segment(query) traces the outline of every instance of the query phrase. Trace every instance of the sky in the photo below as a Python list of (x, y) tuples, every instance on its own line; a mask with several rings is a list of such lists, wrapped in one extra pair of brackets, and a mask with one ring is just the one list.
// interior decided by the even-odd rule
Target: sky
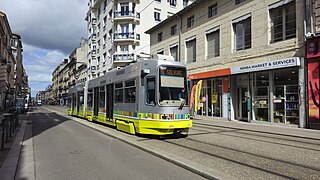
[(35, 97), (36, 93), (41, 90), (45, 90), (52, 82), (52, 73), (57, 66), (66, 58), (68, 58), (71, 52), (80, 45), (80, 37), (87, 37), (86, 23), (85, 18), (88, 8), (87, 4), (89, 0), (0, 0), (0, 11), (4, 12), (7, 16), (12, 32), (20, 35), (22, 40), (23, 50), (23, 64), (29, 78), (29, 85), (31, 88), (31, 96)]

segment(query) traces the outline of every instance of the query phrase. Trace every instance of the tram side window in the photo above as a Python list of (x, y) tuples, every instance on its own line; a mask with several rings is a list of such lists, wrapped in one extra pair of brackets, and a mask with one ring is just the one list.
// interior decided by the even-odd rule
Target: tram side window
[(125, 84), (125, 102), (128, 103), (135, 103), (136, 95), (136, 93), (135, 80), (129, 80), (131, 81), (126, 81)]
[(155, 105), (156, 104), (155, 101), (155, 94), (156, 96), (155, 89), (155, 77), (151, 77), (153, 78), (147, 78), (146, 89), (146, 103), (151, 105)]
[(82, 107), (84, 103), (84, 92), (80, 92), (80, 106)]
[(93, 90), (91, 89), (89, 89), (88, 93), (87, 102), (87, 106), (88, 108), (92, 108), (93, 106)]
[(99, 104), (99, 108), (105, 108), (105, 87), (103, 86), (104, 87), (100, 87)]
[(123, 101), (123, 84), (122, 82), (120, 83), (116, 83), (115, 86), (115, 103), (122, 103)]

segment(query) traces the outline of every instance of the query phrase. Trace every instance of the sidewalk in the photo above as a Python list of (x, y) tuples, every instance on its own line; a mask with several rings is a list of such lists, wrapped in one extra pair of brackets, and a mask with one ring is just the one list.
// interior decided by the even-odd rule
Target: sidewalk
[(234, 120), (229, 120), (221, 118), (209, 117), (201, 117), (201, 116), (194, 119), (193, 120), (194, 125), (201, 124), (205, 125), (209, 125), (221, 127), (225, 127), (242, 130), (248, 130), (256, 132), (284, 135), (296, 137), (306, 138), (311, 139), (320, 140), (320, 130), (308, 129), (304, 128), (292, 127), (279, 124), (260, 123), (258, 122), (246, 122)]
[(4, 150), (0, 151), (0, 179), (11, 180), (9, 179), (14, 179), (19, 159), (23, 140), (25, 130), (26, 126), (26, 121), (23, 121), (19, 120), (20, 125), (17, 128), (9, 139), (9, 143), (5, 143)]

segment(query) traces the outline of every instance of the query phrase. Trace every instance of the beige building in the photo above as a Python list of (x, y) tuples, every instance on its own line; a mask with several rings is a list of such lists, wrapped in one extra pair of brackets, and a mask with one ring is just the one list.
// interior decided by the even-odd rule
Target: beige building
[(58, 65), (52, 74), (52, 92), (53, 100), (55, 104), (59, 104), (63, 103), (63, 97), (62, 95), (66, 93), (65, 84), (64, 80), (66, 80), (66, 76), (62, 73), (67, 71), (66, 70), (65, 66), (66, 67), (68, 63), (68, 59), (64, 59), (62, 63)]
[(173, 56), (176, 60), (186, 63), (190, 88), (202, 79), (202, 90), (199, 98), (200, 108), (194, 111), (196, 116), (205, 116), (218, 117), (233, 120), (240, 120), (254, 122), (272, 123), (306, 127), (305, 108), (305, 78), (304, 74), (305, 54), (305, 31), (311, 28), (307, 26), (304, 30), (305, 14), (307, 8), (306, 1), (294, 0), (226, 0), (218, 1), (206, 0), (198, 0), (169, 18), (150, 29), (146, 33), (150, 34), (151, 54), (163, 54)]

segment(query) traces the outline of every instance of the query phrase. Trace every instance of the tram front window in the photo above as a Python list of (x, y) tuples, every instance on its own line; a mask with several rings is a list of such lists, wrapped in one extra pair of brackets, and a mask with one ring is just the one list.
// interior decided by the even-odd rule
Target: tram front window
[(159, 104), (163, 106), (180, 106), (182, 102), (184, 102), (186, 95), (185, 91), (186, 87), (185, 79), (186, 71), (184, 68), (170, 67), (165, 67), (161, 66), (160, 69), (160, 79), (159, 84), (160, 82), (159, 91)]

